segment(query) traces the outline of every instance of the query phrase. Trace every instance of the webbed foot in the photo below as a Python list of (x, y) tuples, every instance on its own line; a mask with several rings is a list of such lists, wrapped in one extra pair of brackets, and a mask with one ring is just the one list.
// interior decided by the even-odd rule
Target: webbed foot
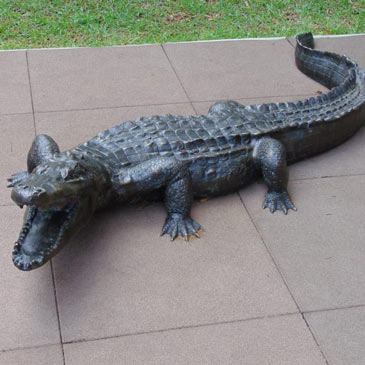
[(265, 199), (263, 203), (263, 206), (264, 210), (267, 206), (269, 208), (271, 213), (273, 213), (277, 210), (280, 210), (284, 212), (284, 214), (287, 214), (288, 210), (291, 209), (295, 211), (298, 209), (295, 206), (292, 202), (288, 193), (285, 189), (284, 191), (279, 192), (275, 191), (268, 191), (265, 197)]
[(161, 236), (165, 234), (169, 234), (172, 240), (179, 236), (184, 237), (184, 240), (187, 241), (189, 240), (189, 235), (193, 235), (199, 238), (198, 230), (205, 231), (199, 224), (189, 217), (184, 217), (180, 214), (173, 214), (167, 217), (164, 225), (162, 229)]
[(8, 182), (7, 187), (14, 187), (14, 186), (19, 184), (26, 179), (29, 175), (29, 173), (25, 171), (21, 171), (23, 172), (18, 172), (11, 175), (11, 177), (7, 179)]

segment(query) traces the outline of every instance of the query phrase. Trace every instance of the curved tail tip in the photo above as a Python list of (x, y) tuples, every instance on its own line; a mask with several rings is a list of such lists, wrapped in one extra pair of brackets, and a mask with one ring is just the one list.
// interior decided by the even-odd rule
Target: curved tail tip
[(297, 44), (310, 48), (314, 48), (314, 41), (313, 36), (311, 32), (306, 32), (308, 33), (303, 33), (296, 36)]

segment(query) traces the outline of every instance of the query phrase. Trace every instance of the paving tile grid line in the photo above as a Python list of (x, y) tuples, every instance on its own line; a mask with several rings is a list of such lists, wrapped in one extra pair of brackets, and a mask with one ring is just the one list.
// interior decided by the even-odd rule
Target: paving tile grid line
[[(32, 100), (32, 105), (33, 117), (34, 119), (34, 113), (33, 102)], [(28, 76), (29, 74), (29, 65), (27, 61), (28, 69)], [(52, 267), (52, 272), (54, 276), (54, 274), (53, 269)], [(30, 84), (30, 91), (31, 89), (31, 82)], [(178, 81), (181, 83), (181, 80)], [(54, 289), (55, 290), (56, 290), (55, 286)], [(55, 295), (56, 297), (56, 292)], [(61, 333), (60, 335), (62, 336)], [(175, 72), (176, 74), (176, 71)], [(57, 300), (56, 301), (57, 303)]]
[[(268, 252), (278, 271), (286, 285), (287, 288), (297, 306), (299, 312), (302, 316), (311, 334), (318, 345), (317, 341), (305, 317), (306, 312), (301, 311), (282, 273), (269, 248), (256, 225), (254, 220), (251, 216), (243, 201), (241, 199), (243, 207), (249, 216), (266, 249)], [(36, 135), (36, 121), (34, 107), (33, 103), (32, 88), (32, 83), (30, 77), (30, 73), (28, 59), (27, 55), (27, 68), (28, 74), (32, 108), (32, 114), (34, 126), (34, 131)], [(185, 93), (192, 108), (196, 111), (194, 107), (193, 102), (185, 89), (183, 84), (181, 80), (178, 76), (178, 74), (171, 61), (164, 50), (164, 52), (181, 86)], [(55, 281), (54, 276), (55, 275), (54, 270), (53, 264), (51, 262), (52, 277), (56, 306), (58, 306), (57, 301), (57, 297)], [(58, 313), (58, 322), (60, 334), (60, 342), (63, 346), (63, 344), (73, 343), (72, 341), (66, 342), (63, 341), (62, 336), (59, 315)], [(153, 333), (157, 332), (166, 331), (178, 330), (180, 328), (170, 328), (159, 331), (149, 331), (144, 333)], [(308, 313), (315, 312), (332, 310), (337, 308), (329, 308), (321, 310), (313, 311), (308, 311)], [(277, 96), (284, 97), (288, 95), (273, 95), (266, 98), (277, 97)], [(345, 308), (349, 308), (365, 306), (365, 305), (352, 306), (342, 307)], [(131, 336), (140, 334), (142, 333), (131, 333), (124, 336)], [(262, 318), (266, 317), (259, 317), (257, 318), (252, 318), (241, 321), (249, 321), (255, 319)], [(213, 324), (201, 325), (206, 326), (222, 323), (226, 323), (224, 322), (211, 323)], [(183, 328), (195, 327), (196, 326), (180, 327)], [(320, 177), (315, 177), (311, 179), (320, 179)], [(354, 176), (350, 174), (348, 174), (343, 176)], [(120, 337), (118, 336), (112, 336), (108, 338)], [(240, 320), (231, 322), (241, 322)], [(16, 114), (25, 114), (23, 113), (13, 113)], [(90, 110), (88, 109), (79, 109), (82, 110)], [(118, 108), (121, 106), (117, 106), (114, 108)], [(288, 39), (288, 43), (292, 46), (289, 41)], [(204, 101), (211, 101), (209, 100), (201, 100)], [(304, 179), (296, 179), (299, 180), (306, 180)], [(123, 107), (129, 107), (127, 106), (123, 105)], [(283, 315), (290, 315), (289, 313)], [(26, 51), (26, 55), (29, 53)], [(141, 106), (147, 106), (146, 104)], [(63, 111), (69, 111), (68, 109)], [(46, 112), (52, 112), (51, 110)], [(41, 346), (35, 346), (36, 348)], [(163, 45), (160, 46), (163, 48)], [(236, 195), (240, 196), (239, 194)]]

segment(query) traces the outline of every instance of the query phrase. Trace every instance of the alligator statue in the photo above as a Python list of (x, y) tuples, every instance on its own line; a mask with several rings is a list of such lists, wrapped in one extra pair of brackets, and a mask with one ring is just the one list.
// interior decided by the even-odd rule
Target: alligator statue
[(134, 121), (128, 121), (102, 132), (87, 142), (62, 153), (53, 139), (46, 135), (37, 135), (28, 154), (27, 171), (12, 174), (8, 186), (12, 188), (11, 198), (21, 207), (27, 206), (22, 229), (13, 251), (13, 261), (16, 267), (22, 270), (32, 270), (44, 264), (58, 252), (71, 238), (79, 230), (87, 224), (95, 211), (111, 203), (124, 203), (144, 199), (163, 196), (168, 214), (160, 235), (169, 234), (172, 240), (179, 236), (188, 239), (191, 234), (197, 236), (202, 227), (189, 216), (194, 197), (208, 197), (234, 192), (261, 174), (268, 188), (262, 207), (272, 211), (281, 210), (286, 214), (289, 209), (296, 210), (287, 191), (288, 174), (287, 164), (323, 152), (340, 144), (351, 136), (362, 126), (365, 119), (365, 70), (345, 56), (314, 50), (312, 33), (298, 35), (295, 55), (296, 65), (302, 72), (332, 90), (326, 93), (300, 101), (245, 106), (234, 101), (218, 102), (211, 106), (207, 115), (192, 116), (166, 115), (139, 118)]

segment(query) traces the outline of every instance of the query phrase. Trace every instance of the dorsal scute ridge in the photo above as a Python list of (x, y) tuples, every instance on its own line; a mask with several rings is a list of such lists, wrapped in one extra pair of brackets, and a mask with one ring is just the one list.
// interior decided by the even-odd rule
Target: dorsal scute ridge
[(239, 150), (241, 148), (249, 148), (251, 139), (274, 132), (285, 131), (292, 128), (300, 128), (317, 123), (329, 123), (354, 110), (365, 102), (365, 76), (363, 70), (358, 69), (357, 64), (345, 56), (337, 55), (333, 53), (312, 50), (313, 40), (310, 35), (306, 35), (299, 39), (296, 51), (296, 60), (298, 68), (309, 76), (325, 85), (331, 85), (332, 89), (328, 92), (297, 101), (257, 104), (246, 106), (234, 101), (223, 101), (214, 103), (210, 108), (207, 115), (192, 115), (188, 116), (165, 114), (139, 118), (127, 121), (99, 134), (88, 142), (80, 147), (92, 149), (98, 145), (100, 153), (112, 158), (114, 156), (124, 163), (128, 164), (151, 158), (156, 155), (174, 155), (180, 158), (189, 158), (193, 156), (205, 156)]

